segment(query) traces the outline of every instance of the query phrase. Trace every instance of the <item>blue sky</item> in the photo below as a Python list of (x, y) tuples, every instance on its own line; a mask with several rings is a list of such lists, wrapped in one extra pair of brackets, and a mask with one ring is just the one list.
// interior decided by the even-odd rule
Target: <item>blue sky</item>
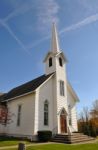
[(91, 106), (92, 102), (96, 99), (98, 99), (98, 0), (48, 0), (44, 1), (40, 0), (19, 0), (21, 1), (13, 0), (0, 0), (0, 92), (6, 92), (13, 88), (38, 76), (44, 73), (44, 69), (43, 60), (46, 54), (50, 49), (50, 42), (51, 30), (52, 22), (56, 22), (59, 33), (60, 42), (60, 46), (63, 51), (67, 57), (69, 61), (67, 65), (68, 78), (80, 99), (80, 103), (78, 105), (78, 111), (84, 106)]

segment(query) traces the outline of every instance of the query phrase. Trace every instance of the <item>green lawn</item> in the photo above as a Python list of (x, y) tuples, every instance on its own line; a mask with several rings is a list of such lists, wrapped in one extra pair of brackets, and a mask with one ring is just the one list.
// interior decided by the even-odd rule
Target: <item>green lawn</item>
[[(25, 140), (23, 141), (24, 140), (20, 140), (12, 138), (0, 138), (0, 148), (3, 147), (8, 146), (12, 146), (16, 145), (15, 146), (19, 144), (21, 142), (27, 144), (25, 145), (30, 144), (32, 144), (32, 146), (27, 147), (27, 149), (25, 150), (98, 150), (98, 141), (97, 139), (95, 143), (80, 144), (71, 145), (69, 144), (61, 144), (57, 143), (59, 144), (55, 143), (51, 144), (52, 143), (48, 144), (47, 143), (42, 145), (37, 145), (37, 142), (36, 145), (33, 145), (33, 143)], [(6, 149), (9, 150), (17, 150), (17, 148), (13, 148), (15, 149)]]
[(18, 143), (22, 142), (27, 144), (31, 142), (25, 141), (21, 140), (23, 141), (16, 139), (15, 139), (11, 138), (13, 139), (9, 138), (11, 139), (5, 138), (0, 138), (0, 147), (7, 146), (11, 146), (18, 145)]
[(74, 145), (70, 145), (60, 144), (56, 144), (44, 145), (38, 146), (28, 147), (27, 150), (98, 150), (98, 143), (94, 144), (88, 144)]
[[(29, 147), (25, 150), (98, 150), (98, 143), (93, 143), (95, 144), (82, 144), (74, 145), (60, 144), (53, 144), (41, 145)], [(16, 149), (6, 149), (9, 150), (18, 150)]]

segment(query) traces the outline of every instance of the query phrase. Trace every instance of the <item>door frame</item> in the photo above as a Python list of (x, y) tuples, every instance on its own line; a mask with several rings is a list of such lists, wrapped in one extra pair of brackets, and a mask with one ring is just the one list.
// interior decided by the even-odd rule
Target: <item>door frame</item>
[[(59, 118), (60, 124), (60, 133), (63, 133), (61, 134), (66, 133), (67, 133), (67, 114), (65, 110), (65, 108), (62, 108), (60, 115), (60, 120)], [(63, 124), (61, 124), (62, 121)], [(64, 130), (64, 128), (65, 128), (65, 129)]]

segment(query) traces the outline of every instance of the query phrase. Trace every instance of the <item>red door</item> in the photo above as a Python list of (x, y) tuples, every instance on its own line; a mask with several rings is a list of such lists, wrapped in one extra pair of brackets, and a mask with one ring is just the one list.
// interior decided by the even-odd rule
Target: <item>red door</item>
[(67, 129), (66, 116), (65, 115), (61, 115), (60, 118), (61, 129), (61, 133), (67, 133)]

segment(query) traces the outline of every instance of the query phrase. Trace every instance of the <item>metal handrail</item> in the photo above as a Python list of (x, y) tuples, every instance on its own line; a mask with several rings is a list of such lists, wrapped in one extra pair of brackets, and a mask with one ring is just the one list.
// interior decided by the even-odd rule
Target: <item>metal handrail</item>
[(52, 131), (53, 136), (54, 136), (58, 133), (57, 132), (58, 127), (56, 126), (55, 126)]
[(73, 134), (72, 133), (69, 127), (68, 128), (68, 134), (69, 136)]

